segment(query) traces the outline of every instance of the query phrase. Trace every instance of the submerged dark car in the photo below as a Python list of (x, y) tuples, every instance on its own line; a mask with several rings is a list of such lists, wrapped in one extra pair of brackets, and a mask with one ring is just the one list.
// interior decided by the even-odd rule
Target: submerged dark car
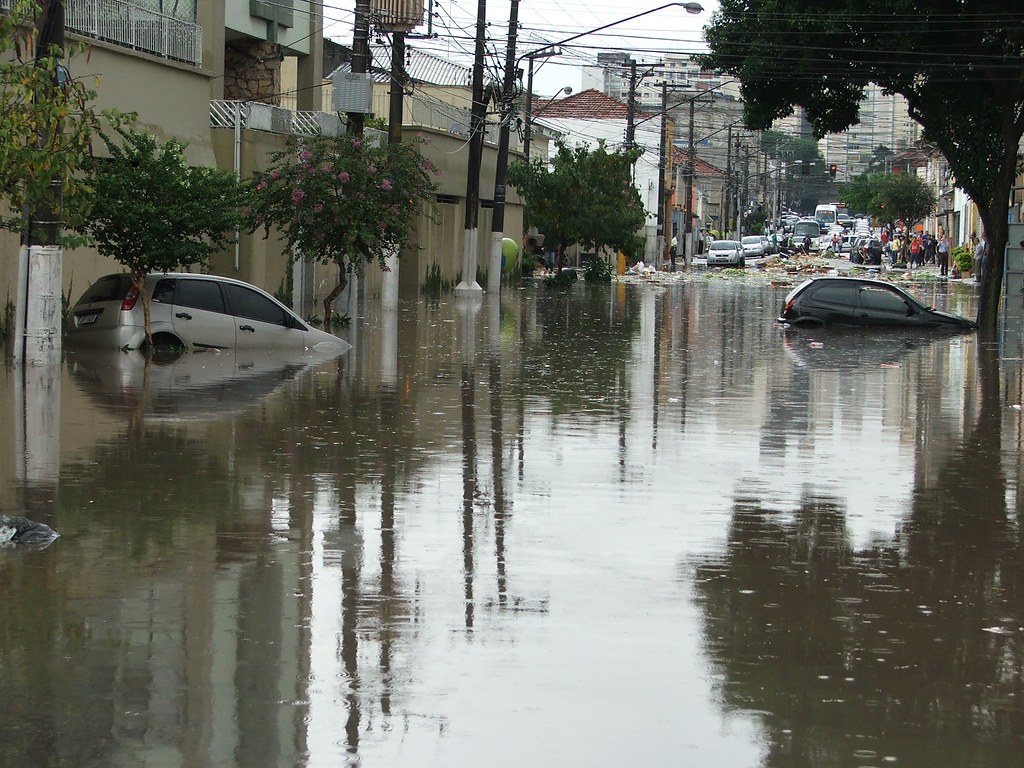
[(963, 331), (975, 329), (977, 325), (973, 321), (955, 314), (936, 310), (923, 304), (913, 296), (895, 285), (883, 281), (864, 278), (836, 277), (816, 277), (806, 281), (787, 295), (778, 322), (790, 325), (829, 325), (932, 328)]

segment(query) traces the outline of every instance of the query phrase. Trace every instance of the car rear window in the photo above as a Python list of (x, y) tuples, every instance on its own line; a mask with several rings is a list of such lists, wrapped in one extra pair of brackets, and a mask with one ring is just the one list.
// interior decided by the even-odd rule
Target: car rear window
[(112, 275), (104, 277), (95, 282), (83, 295), (78, 303), (86, 303), (112, 301), (123, 301), (131, 285), (131, 279), (128, 274), (121, 275)]

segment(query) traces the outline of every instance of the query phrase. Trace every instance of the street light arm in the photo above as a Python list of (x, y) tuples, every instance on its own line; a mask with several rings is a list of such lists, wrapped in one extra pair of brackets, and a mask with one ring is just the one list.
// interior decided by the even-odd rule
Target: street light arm
[(688, 13), (698, 14), (704, 11), (703, 6), (696, 2), (683, 2), (672, 2), (650, 9), (635, 14), (574, 35), (557, 42), (547, 44), (523, 55), (520, 59), (532, 56), (536, 57), (538, 53), (547, 49), (558, 47), (584, 37), (604, 30), (668, 8), (677, 6), (685, 8)]

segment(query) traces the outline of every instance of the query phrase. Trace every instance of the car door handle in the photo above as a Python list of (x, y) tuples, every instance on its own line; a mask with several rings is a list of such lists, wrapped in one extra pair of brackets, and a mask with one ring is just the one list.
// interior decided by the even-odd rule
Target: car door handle
[(254, 333), (255, 333), (255, 329), (253, 326), (247, 325), (241, 325), (240, 327), (239, 325), (239, 330), (244, 331), (248, 331)]
[(190, 314), (183, 312), (175, 313), (175, 317), (181, 319), (190, 320), (193, 318)]

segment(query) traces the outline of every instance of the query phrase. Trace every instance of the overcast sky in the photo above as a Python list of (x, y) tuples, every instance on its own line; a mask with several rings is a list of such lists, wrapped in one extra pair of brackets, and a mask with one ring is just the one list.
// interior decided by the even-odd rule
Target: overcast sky
[[(595, 62), (598, 51), (622, 51), (630, 53), (638, 63), (657, 60), (664, 52), (691, 53), (704, 50), (700, 30), (717, 6), (716, 0), (700, 0), (706, 11), (694, 16), (679, 7), (665, 8), (598, 33), (588, 34), (562, 47), (562, 56), (537, 60), (534, 77), (534, 89), (540, 95), (551, 95), (567, 85), (578, 91), (581, 85), (580, 66)], [(546, 44), (559, 41), (664, 5), (656, 0), (646, 3), (599, 0), (584, 3), (577, 0), (520, 0), (517, 56)], [(471, 65), (473, 59), (477, 5), (476, 0), (435, 0), (432, 30), (437, 39), (415, 39), (416, 34), (427, 34), (427, 23), (411, 33), (408, 45), (433, 52), (460, 63)], [(496, 73), (500, 73), (504, 61), (509, 15), (509, 0), (487, 0), (487, 66)], [(342, 44), (351, 45), (354, 0), (327, 0), (324, 13), (325, 36)]]

